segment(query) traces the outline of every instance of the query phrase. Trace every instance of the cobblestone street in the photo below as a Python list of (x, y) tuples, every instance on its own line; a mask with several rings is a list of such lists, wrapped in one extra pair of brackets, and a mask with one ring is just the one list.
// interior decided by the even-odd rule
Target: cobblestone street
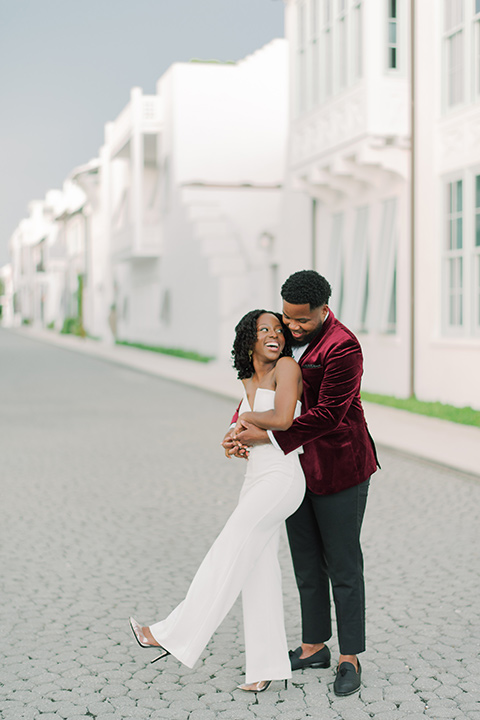
[[(244, 660), (240, 601), (235, 605), (192, 671), (171, 657), (149, 666), (155, 651), (144, 651), (135, 643), (127, 622), (130, 614), (147, 625), (162, 618), (182, 599), (195, 570), (235, 504), (244, 471), (243, 461), (226, 461), (220, 443), (234, 408), (232, 401), (0, 330), (0, 537), (2, 600), (0, 607), (0, 717), (5, 720), (66, 718), (187, 720), (314, 719), (323, 720), (480, 719), (480, 480), (379, 448), (383, 469), (373, 477), (363, 532), (367, 585), (368, 649), (362, 657), (363, 683), (361, 694), (341, 699), (333, 695), (334, 663), (330, 669), (296, 672), (286, 691), (278, 681), (257, 698), (234, 688), (243, 680)], [(285, 540), (282, 545), (287, 630), (291, 648), (300, 644), (300, 624), (298, 599)], [(339, 654), (335, 638), (328, 643), (335, 659)]]

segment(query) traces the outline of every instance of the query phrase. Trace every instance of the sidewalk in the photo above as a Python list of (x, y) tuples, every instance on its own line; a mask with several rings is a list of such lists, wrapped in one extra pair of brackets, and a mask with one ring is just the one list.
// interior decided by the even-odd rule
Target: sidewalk
[[(480, 476), (480, 428), (468, 426), (415, 414), (405, 411), (365, 402), (364, 407), (369, 428), (377, 444), (474, 475)], [(47, 342), (62, 348), (82, 353), (153, 375), (163, 377), (227, 397), (232, 399), (232, 411), (242, 395), (241, 383), (235, 378), (234, 370), (225, 363), (214, 362), (206, 364), (128, 347), (112, 345), (68, 335), (60, 335), (55, 332), (23, 327), (12, 331), (31, 339)]]

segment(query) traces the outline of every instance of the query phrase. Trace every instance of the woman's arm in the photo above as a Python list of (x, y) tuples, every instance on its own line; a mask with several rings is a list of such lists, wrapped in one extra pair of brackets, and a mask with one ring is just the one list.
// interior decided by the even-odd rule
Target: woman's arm
[(247, 412), (240, 414), (239, 423), (244, 420), (254, 424), (261, 429), (270, 430), (287, 430), (293, 422), (297, 399), (301, 393), (301, 370), (293, 358), (285, 357), (279, 360), (275, 369), (275, 377), (276, 385), (274, 409), (262, 412)]

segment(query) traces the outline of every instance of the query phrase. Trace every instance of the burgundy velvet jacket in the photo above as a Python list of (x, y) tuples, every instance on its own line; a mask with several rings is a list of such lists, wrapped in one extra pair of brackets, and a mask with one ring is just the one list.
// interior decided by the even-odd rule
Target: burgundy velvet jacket
[(353, 333), (336, 319), (331, 310), (319, 336), (310, 343), (299, 361), (303, 379), (302, 413), (287, 431), (275, 431), (274, 436), (279, 445), (286, 454), (303, 445), (304, 452), (300, 457), (308, 489), (319, 495), (333, 494), (361, 483), (371, 476), (377, 468), (376, 450), (365, 421), (360, 396), (360, 385), (363, 368), (363, 355), (358, 341)]

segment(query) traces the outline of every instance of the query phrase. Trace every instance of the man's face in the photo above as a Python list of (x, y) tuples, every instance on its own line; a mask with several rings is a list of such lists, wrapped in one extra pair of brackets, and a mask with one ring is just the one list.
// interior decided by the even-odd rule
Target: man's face
[(298, 305), (289, 303), (283, 300), (283, 319), (285, 324), (289, 329), (293, 337), (292, 345), (297, 346), (309, 343), (320, 331), (328, 311), (328, 307), (326, 304), (319, 307), (311, 309), (309, 304)]

